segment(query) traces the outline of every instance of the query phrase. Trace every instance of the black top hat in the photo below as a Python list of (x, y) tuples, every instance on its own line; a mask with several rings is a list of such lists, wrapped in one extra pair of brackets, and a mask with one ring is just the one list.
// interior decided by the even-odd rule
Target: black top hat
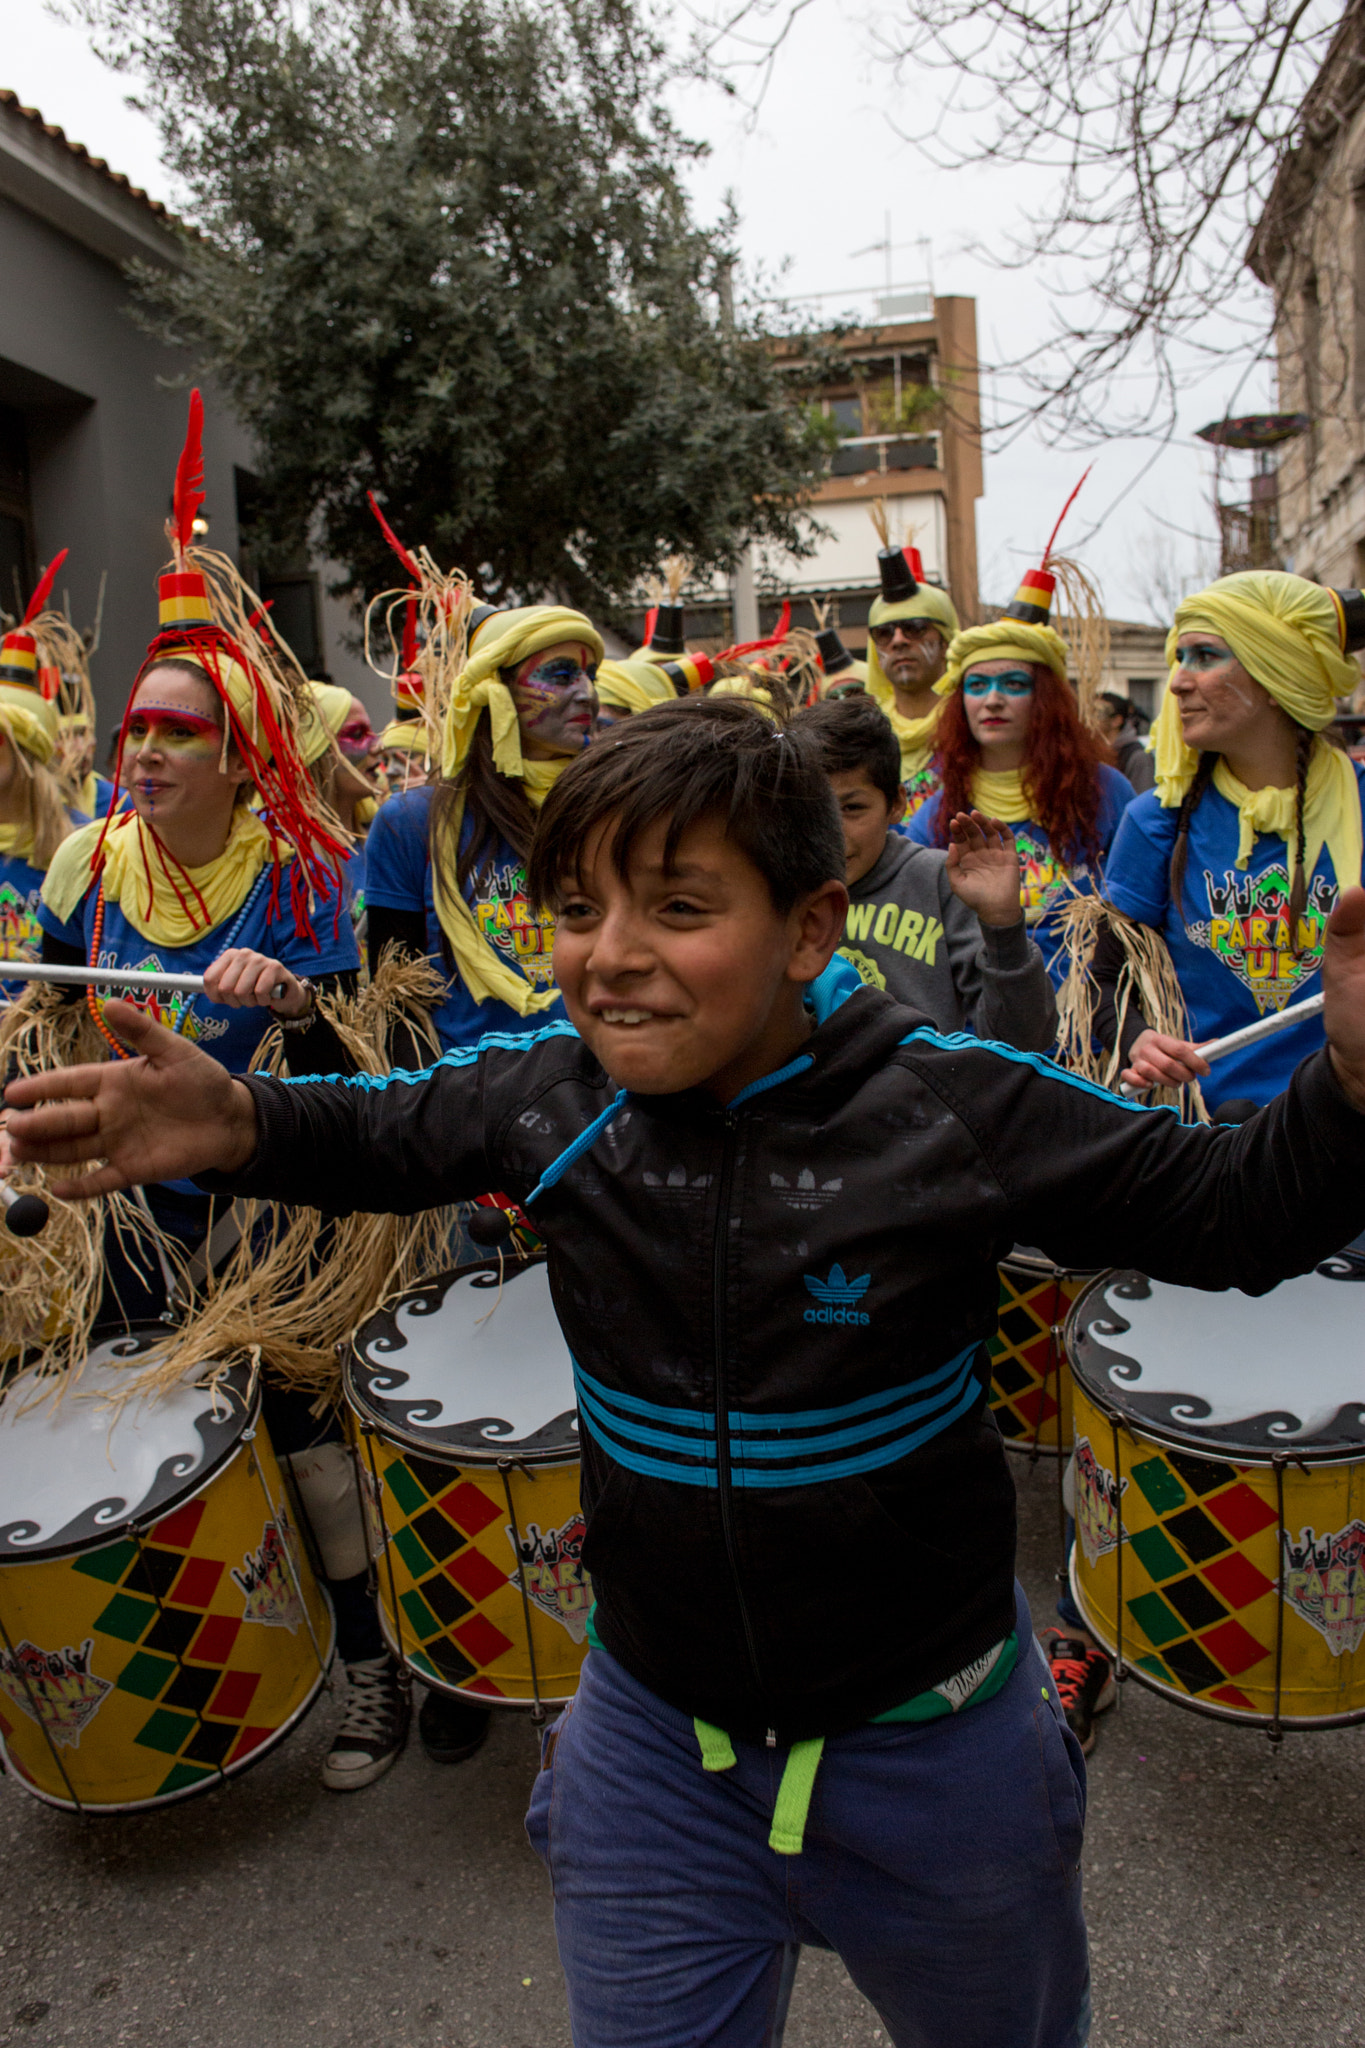
[(1365, 591), (1348, 589), (1333, 589), (1331, 593), (1335, 599), (1339, 608), (1343, 653), (1353, 653), (1365, 647)]
[(817, 632), (816, 639), (824, 675), (831, 677), (853, 667), (853, 658), (837, 631), (832, 628), (823, 628)]
[(888, 604), (901, 603), (913, 598), (919, 587), (905, 550), (895, 547), (886, 547), (879, 550), (877, 558), (882, 598)]
[(684, 634), (684, 607), (680, 604), (659, 604), (653, 629), (647, 644), (651, 653), (672, 657), (686, 653)]

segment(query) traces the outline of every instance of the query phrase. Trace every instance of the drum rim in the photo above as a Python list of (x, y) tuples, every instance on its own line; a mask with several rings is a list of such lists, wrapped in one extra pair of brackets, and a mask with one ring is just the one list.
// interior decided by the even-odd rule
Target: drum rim
[[(236, 1416), (238, 1428), (217, 1453), (148, 1514), (139, 1508), (117, 1523), (109, 1524), (92, 1537), (62, 1543), (37, 1545), (18, 1551), (0, 1541), (0, 1571), (29, 1564), (57, 1562), (97, 1551), (137, 1533), (143, 1533), (200, 1494), (239, 1454), (259, 1423), (262, 1398), (259, 1373), (252, 1377), (246, 1365), (231, 1365), (223, 1378), (239, 1396), (245, 1390), (249, 1397)], [(162, 1343), (171, 1332), (161, 1323), (140, 1323), (102, 1334), (100, 1342), (144, 1336)]]
[[(1298, 1440), (1254, 1446), (1192, 1431), (1172, 1422), (1134, 1413), (1119, 1404), (1110, 1388), (1096, 1388), (1077, 1357), (1077, 1332), (1089, 1301), (1111, 1284), (1131, 1276), (1151, 1283), (1151, 1277), (1134, 1268), (1110, 1268), (1096, 1275), (1072, 1304), (1065, 1319), (1063, 1345), (1075, 1386), (1109, 1422), (1121, 1425), (1131, 1436), (1148, 1439), (1157, 1446), (1191, 1453), (1210, 1462), (1270, 1468), (1280, 1465), (1347, 1466), (1365, 1463), (1365, 1441), (1355, 1447), (1341, 1444), (1316, 1445)], [(1323, 1725), (1316, 1721), (1304, 1725)]]
[[(410, 1301), (440, 1292), (441, 1301), (456, 1281), (473, 1271), (505, 1276), (505, 1263), (496, 1258), (470, 1262), (443, 1272), (431, 1281), (407, 1289), (377, 1309), (353, 1330), (342, 1351), (341, 1374), (343, 1398), (359, 1425), (399, 1450), (454, 1468), (471, 1465), (543, 1467), (581, 1465), (580, 1441), (557, 1448), (516, 1448), (516, 1438), (482, 1445), (453, 1444), (417, 1434), (391, 1418), (377, 1412), (356, 1380), (362, 1362), (358, 1343), (366, 1331), (383, 1316), (393, 1325), (398, 1311)], [(549, 1264), (544, 1253), (532, 1253), (517, 1261), (516, 1273)], [(576, 1389), (572, 1412), (577, 1420)]]
[(1045, 1278), (1090, 1280), (1108, 1269), (1092, 1266), (1079, 1267), (1059, 1264), (1051, 1259), (1037, 1247), (1029, 1247), (1016, 1244), (1009, 1253), (997, 1260), (998, 1267)]

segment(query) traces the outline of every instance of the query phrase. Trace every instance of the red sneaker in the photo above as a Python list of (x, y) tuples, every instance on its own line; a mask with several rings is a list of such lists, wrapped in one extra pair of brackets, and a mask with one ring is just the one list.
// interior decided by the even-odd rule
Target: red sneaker
[(1087, 1756), (1095, 1745), (1094, 1717), (1114, 1705), (1116, 1689), (1111, 1660), (1104, 1652), (1080, 1638), (1069, 1637), (1056, 1628), (1043, 1631), (1040, 1640), (1066, 1720)]

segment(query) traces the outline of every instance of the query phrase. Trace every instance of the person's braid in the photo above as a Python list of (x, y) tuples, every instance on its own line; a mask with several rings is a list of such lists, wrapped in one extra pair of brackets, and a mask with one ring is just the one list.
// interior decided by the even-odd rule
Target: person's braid
[(1220, 756), (1215, 751), (1201, 752), (1196, 772), (1182, 801), (1178, 815), (1176, 836), (1169, 868), (1169, 878), (1172, 900), (1184, 926), (1183, 885), (1187, 862), (1189, 837), (1193, 815), (1210, 783)]
[(1298, 727), (1296, 742), (1296, 777), (1295, 822), (1297, 865), (1290, 895), (1289, 912), (1291, 947), (1298, 953), (1297, 935), (1298, 926), (1306, 908), (1308, 883), (1306, 871), (1306, 788), (1315, 735), (1306, 728)]

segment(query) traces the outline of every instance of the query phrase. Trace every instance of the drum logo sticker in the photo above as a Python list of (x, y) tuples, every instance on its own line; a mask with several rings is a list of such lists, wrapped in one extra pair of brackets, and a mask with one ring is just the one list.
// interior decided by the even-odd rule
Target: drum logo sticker
[(1356, 1519), (1340, 1531), (1315, 1538), (1311, 1526), (1303, 1529), (1298, 1543), (1283, 1531), (1285, 1595), (1293, 1608), (1324, 1637), (1335, 1657), (1354, 1653), (1365, 1634), (1365, 1524)]
[(255, 1551), (245, 1553), (242, 1570), (232, 1569), (231, 1576), (245, 1596), (243, 1620), (295, 1631), (305, 1617), (295, 1584), (294, 1561), (287, 1518), (281, 1511), (276, 1521), (266, 1521), (260, 1545)]
[(1128, 1531), (1122, 1527), (1119, 1511), (1120, 1497), (1130, 1483), (1126, 1477), (1118, 1484), (1113, 1473), (1098, 1462), (1087, 1438), (1077, 1440), (1074, 1457), (1074, 1510), (1077, 1534), (1087, 1563), (1093, 1568), (1102, 1556), (1117, 1549), (1119, 1542), (1128, 1540)]
[(69, 1645), (54, 1651), (43, 1650), (25, 1639), (13, 1651), (0, 1647), (0, 1693), (35, 1721), (40, 1721), (56, 1746), (74, 1748), (113, 1684), (89, 1670), (94, 1640), (88, 1637), (78, 1649)]
[(565, 1628), (575, 1643), (583, 1642), (592, 1599), (591, 1580), (582, 1568), (582, 1551), (586, 1530), (581, 1511), (558, 1529), (541, 1530), (535, 1523), (529, 1523), (520, 1541), (511, 1526), (505, 1530), (519, 1563), (527, 1596), (539, 1609)]

